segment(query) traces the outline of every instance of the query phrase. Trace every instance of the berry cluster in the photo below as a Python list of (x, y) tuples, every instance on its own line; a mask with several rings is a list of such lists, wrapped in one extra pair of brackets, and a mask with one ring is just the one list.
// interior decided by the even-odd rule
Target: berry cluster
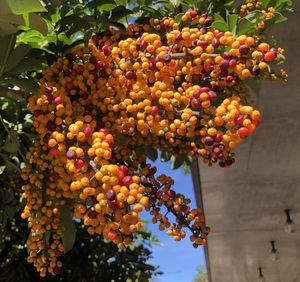
[[(59, 258), (64, 250), (62, 242), (64, 231), (61, 219), (66, 210), (71, 216), (81, 220), (91, 235), (97, 233), (114, 242), (121, 249), (131, 243), (134, 233), (142, 228), (139, 215), (143, 208), (153, 214), (153, 223), (158, 223), (161, 230), (167, 229), (177, 242), (186, 236), (183, 228), (188, 228), (192, 233), (190, 238), (195, 247), (205, 243), (209, 228), (205, 226), (205, 220), (201, 209), (190, 210), (188, 199), (171, 189), (172, 179), (164, 175), (156, 177), (156, 168), (146, 163), (147, 157), (142, 146), (151, 146), (159, 151), (166, 150), (172, 155), (187, 154), (194, 158), (201, 157), (207, 164), (218, 163), (222, 167), (230, 166), (234, 161), (233, 149), (248, 136), (252, 134), (260, 122), (260, 113), (247, 104), (247, 98), (240, 90), (245, 79), (265, 76), (273, 61), (280, 62), (282, 49), (273, 49), (258, 37), (244, 35), (236, 37), (230, 32), (221, 32), (211, 26), (213, 20), (206, 14), (200, 15), (190, 10), (182, 18), (182, 24), (178, 24), (171, 18), (151, 19), (148, 25), (129, 24), (125, 33), (116, 28), (92, 37), (87, 47), (78, 47), (44, 71), (40, 81), (40, 91), (28, 99), (28, 107), (34, 116), (34, 126), (40, 137), (26, 155), (30, 164), (24, 170), (22, 176), (28, 182), (23, 188), (27, 202), (22, 217), (28, 218), (31, 234), (27, 243), (30, 252), (28, 260), (33, 263), (43, 277), (48, 272), (58, 275), (61, 264)], [(172, 224), (168, 215), (175, 219)]]

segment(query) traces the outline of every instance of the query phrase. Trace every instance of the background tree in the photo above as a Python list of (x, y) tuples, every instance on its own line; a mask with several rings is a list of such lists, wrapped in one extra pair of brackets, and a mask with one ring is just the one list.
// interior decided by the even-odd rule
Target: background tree
[(207, 282), (208, 280), (207, 273), (205, 268), (201, 266), (200, 265), (197, 269), (197, 273), (194, 278), (193, 281), (194, 282)]

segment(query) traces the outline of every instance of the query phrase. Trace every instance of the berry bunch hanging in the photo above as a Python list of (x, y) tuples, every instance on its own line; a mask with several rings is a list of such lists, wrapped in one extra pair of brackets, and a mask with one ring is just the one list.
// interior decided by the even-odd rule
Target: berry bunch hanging
[(174, 156), (185, 154), (193, 158), (201, 157), (208, 164), (218, 163), (222, 168), (234, 164), (234, 149), (255, 131), (260, 122), (260, 112), (247, 103), (247, 91), (243, 82), (248, 79), (276, 77), (271, 68), (273, 63), (281, 62), (283, 50), (273, 48), (258, 36), (234, 36), (232, 32), (221, 32), (211, 26), (213, 20), (206, 14), (200, 15), (190, 10), (182, 18), (182, 24), (178, 24), (171, 18), (153, 19), (147, 24), (129, 24), (125, 32), (115, 29), (93, 36), (86, 47), (78, 47), (43, 72), (39, 92), (28, 99), (28, 107), (34, 116), (34, 126), (40, 137), (26, 155), (29, 163), (21, 175), (27, 183), (23, 188), (27, 204), (21, 217), (28, 219), (31, 234), (27, 242), (30, 251), (28, 261), (33, 263), (43, 277), (46, 273), (59, 274), (62, 264), (60, 257), (66, 248), (63, 243), (64, 229), (61, 221), (66, 212), (71, 216), (83, 222), (89, 234), (103, 234), (104, 238), (112, 241), (121, 249), (132, 242), (135, 233), (141, 229), (139, 214), (145, 208), (153, 217), (153, 223), (159, 223), (159, 230), (166, 230), (177, 242), (186, 236), (184, 229), (191, 231), (190, 239), (195, 247), (205, 244), (208, 231), (201, 209), (190, 209), (190, 200), (172, 190), (173, 180), (165, 175), (157, 175), (156, 168), (148, 164), (144, 147), (150, 147), (154, 150), (165, 151)]

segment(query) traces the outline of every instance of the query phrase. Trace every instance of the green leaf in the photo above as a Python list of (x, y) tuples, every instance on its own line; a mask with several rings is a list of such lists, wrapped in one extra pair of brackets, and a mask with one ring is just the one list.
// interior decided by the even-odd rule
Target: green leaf
[(236, 2), (233, 0), (229, 1), (227, 1), (225, 5), (224, 3), (224, 7), (228, 8), (232, 8), (230, 7)]
[(224, 23), (227, 24), (225, 20), (220, 14), (216, 13), (214, 13), (214, 19), (215, 21), (219, 21)]
[(123, 18), (124, 17), (129, 15), (132, 14), (132, 11), (126, 8), (125, 6), (121, 5), (116, 7), (111, 11), (111, 14), (109, 18), (110, 21), (117, 21)]
[(34, 93), (35, 93), (38, 91), (39, 87), (37, 82), (32, 79), (27, 78), (15, 77), (11, 77), (13, 78), (8, 78), (4, 80), (4, 83), (7, 85), (12, 85), (17, 86), (22, 90), (25, 92)]
[(17, 167), (14, 163), (10, 161), (6, 161), (6, 166), (7, 172), (8, 174), (18, 171), (20, 171), (19, 167)]
[(7, 71), (7, 75), (13, 75), (20, 74), (24, 72), (35, 71), (40, 70), (42, 69), (42, 65), (41, 61), (35, 58), (24, 58), (17, 66), (8, 72)]
[[(25, 23), (23, 16), (13, 14), (6, 0), (2, 1), (1, 0), (0, 6), (1, 4), (0, 13), (0, 35), (3, 36), (8, 34), (12, 34), (17, 32), (17, 27), (16, 29), (15, 25), (24, 25)], [(0, 40), (4, 43), (5, 41)]]
[(169, 161), (172, 155), (170, 154), (168, 150), (162, 150), (160, 159), (162, 162), (166, 162)]
[(293, 2), (292, 0), (277, 0), (276, 3), (275, 7), (274, 7), (276, 11), (280, 11), (281, 10), (285, 7), (288, 6), (292, 6)]
[(31, 47), (30, 45), (24, 44), (20, 44), (11, 52), (8, 58), (4, 71), (5, 73), (10, 71), (11, 70), (20, 63), (20, 62), (29, 51), (30, 51)]
[(17, 133), (13, 130), (11, 130), (10, 133), (7, 138), (5, 144), (1, 147), (1, 151), (2, 150), (9, 153), (16, 153), (19, 149), (20, 145), (18, 141), (17, 140)]
[(237, 25), (238, 15), (236, 14), (229, 14), (228, 17), (228, 26), (230, 31), (234, 31), (234, 29), (235, 29)]
[(92, 0), (94, 1), (90, 1), (86, 6), (86, 7), (93, 8), (93, 9), (99, 7), (103, 6), (101, 5), (112, 4), (116, 4), (114, 0)]
[(180, 13), (176, 15), (175, 20), (176, 23), (180, 23), (181, 21), (181, 19), (184, 14), (185, 13)]
[(240, 35), (249, 33), (255, 31), (255, 24), (254, 24), (249, 20), (245, 18), (243, 18), (243, 20), (242, 18), (238, 24), (237, 29), (237, 35)]
[(262, 0), (262, 7), (266, 8), (270, 6), (269, 5), (271, 1), (272, 0)]
[(62, 206), (59, 208), (60, 212), (61, 224), (63, 226), (64, 230), (64, 234), (62, 238), (62, 242), (64, 245), (64, 253), (66, 253), (71, 250), (75, 242), (76, 236), (76, 227), (73, 218), (72, 218), (70, 213), (67, 209), (66, 207)]
[(185, 160), (185, 154), (182, 154), (176, 157), (172, 156), (171, 159), (171, 169), (177, 169), (182, 166)]
[(144, 147), (142, 146), (135, 146), (134, 149), (135, 154), (138, 155), (144, 154)]
[[(14, 123), (17, 123), (19, 119), (20, 111), (20, 104), (17, 102), (6, 98), (0, 97), (0, 113), (1, 115), (6, 121)], [(0, 91), (0, 95), (1, 97), (1, 93)]]
[(8, 60), (9, 55), (13, 49), (15, 45), (16, 40), (16, 36), (14, 34), (12, 35), (8, 35), (4, 37), (2, 37), (0, 47), (0, 78), (2, 75), (6, 64), (7, 58)]
[(14, 14), (18, 15), (27, 14), (25, 13), (43, 12), (47, 12), (47, 11), (39, 0), (26, 0), (26, 2), (23, 0), (6, 0), (10, 8)]
[(155, 149), (151, 146), (145, 146), (145, 152), (147, 156), (150, 160), (155, 161), (157, 159), (158, 155), (157, 150)]
[(125, 135), (122, 133), (120, 133), (120, 137), (119, 142), (120, 145), (124, 145), (125, 143)]
[(149, 6), (144, 6), (146, 7), (142, 7), (143, 12), (144, 10), (143, 16), (146, 16), (158, 18), (162, 18), (163, 16), (159, 10), (155, 9), (154, 8)]
[(5, 172), (6, 167), (5, 164), (4, 166), (0, 166), (0, 175), (3, 174), (4, 170)]
[(0, 36), (2, 37), (8, 35), (15, 34), (17, 31), (17, 29), (13, 24), (4, 22), (0, 22)]
[(228, 31), (228, 27), (227, 24), (221, 21), (214, 21), (212, 25), (213, 27), (221, 31)]
[(48, 28), (47, 24), (43, 18), (36, 14), (32, 13), (30, 14), (29, 15), (29, 26), (34, 29), (38, 31), (44, 35), (45, 36), (46, 36), (48, 32)]
[(212, 25), (214, 27), (220, 30), (221, 31), (226, 31), (228, 30), (228, 26), (225, 20), (220, 14), (216, 13), (214, 15), (214, 21)]
[(273, 19), (274, 23), (278, 23), (285, 22), (288, 18), (282, 15), (281, 13), (277, 12), (276, 11), (275, 16)]
[(13, 220), (14, 217), (16, 212), (16, 207), (14, 206), (10, 205), (5, 207), (5, 211), (7, 215), (10, 220)]

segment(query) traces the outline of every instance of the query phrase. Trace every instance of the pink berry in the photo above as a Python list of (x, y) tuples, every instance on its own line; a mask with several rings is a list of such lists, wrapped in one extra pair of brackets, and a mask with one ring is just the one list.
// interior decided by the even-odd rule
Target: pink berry
[(85, 127), (84, 130), (85, 135), (88, 137), (92, 135), (92, 131), (90, 127)]
[(232, 69), (236, 67), (237, 63), (235, 59), (231, 59), (229, 62), (229, 68)]
[(133, 183), (132, 176), (126, 176), (122, 179), (122, 183), (124, 186), (128, 186)]
[(101, 132), (105, 134), (105, 135), (109, 134), (109, 130), (105, 129), (106, 128), (103, 128), (99, 129), (99, 132)]
[(125, 174), (123, 175), (126, 175), (128, 171), (129, 170), (127, 166), (123, 165), (120, 165), (119, 170), (123, 173)]
[(200, 108), (201, 104), (199, 99), (193, 98), (191, 102), (191, 106), (194, 108)]
[(215, 137), (215, 141), (217, 142), (221, 142), (223, 139), (223, 134), (221, 133), (217, 133)]
[(54, 99), (54, 103), (57, 105), (61, 104), (62, 102), (62, 98), (61, 97), (57, 97)]
[(167, 194), (169, 198), (173, 199), (174, 197), (175, 199), (176, 192), (173, 190), (168, 190)]

